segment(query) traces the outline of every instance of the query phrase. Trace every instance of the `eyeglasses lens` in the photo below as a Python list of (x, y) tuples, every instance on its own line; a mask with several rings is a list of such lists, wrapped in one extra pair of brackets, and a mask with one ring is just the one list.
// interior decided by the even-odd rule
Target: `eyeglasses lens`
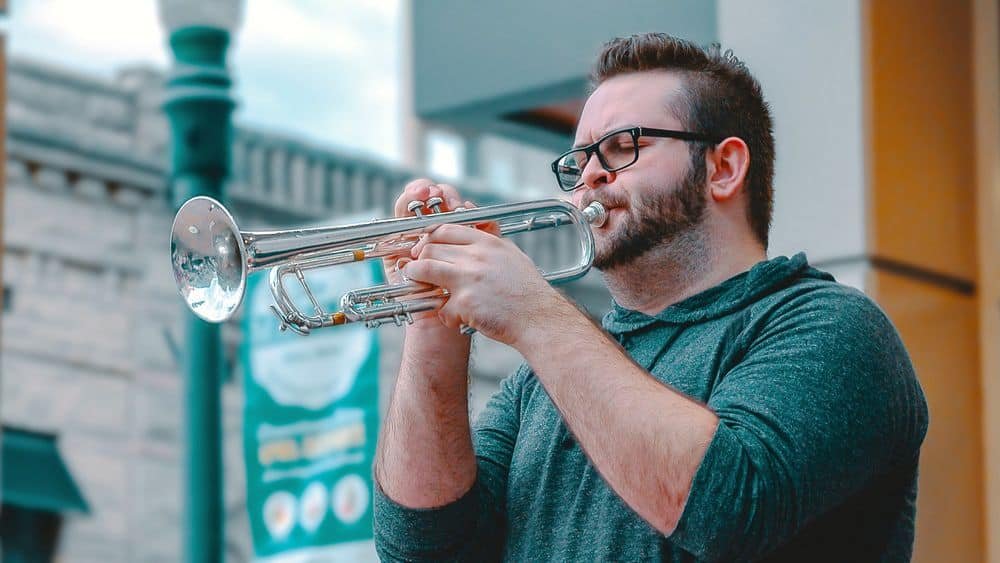
[[(637, 160), (638, 152), (633, 136), (628, 130), (611, 136), (601, 141), (598, 147), (599, 156), (602, 161), (602, 167), (610, 171), (615, 171), (630, 165)], [(565, 190), (572, 190), (580, 184), (583, 172), (588, 161), (586, 150), (577, 150), (564, 155), (556, 164), (556, 170), (560, 186)]]
[(599, 151), (603, 159), (607, 169), (614, 171), (629, 165), (633, 163), (637, 157), (637, 152), (635, 142), (631, 133), (627, 131), (616, 134), (605, 139), (599, 144)]
[(563, 189), (573, 189), (579, 184), (582, 174), (587, 162), (587, 157), (585, 151), (581, 150), (569, 153), (565, 155), (557, 162), (556, 167), (557, 174), (560, 185)]

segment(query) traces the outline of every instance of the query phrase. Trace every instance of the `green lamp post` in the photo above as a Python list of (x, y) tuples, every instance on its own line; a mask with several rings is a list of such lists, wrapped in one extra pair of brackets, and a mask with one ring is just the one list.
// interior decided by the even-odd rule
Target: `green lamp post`
[[(241, 21), (243, 0), (159, 0), (161, 20), (168, 32), (174, 63), (167, 80), (163, 105), (172, 129), (171, 190), (174, 208), (195, 195), (206, 195), (224, 201), (224, 185), (229, 175), (232, 134), (231, 118), (235, 103), (230, 93), (231, 80), (226, 65), (226, 55), (232, 33)], [(224, 509), (221, 416), (221, 351), (219, 326), (203, 321), (186, 312), (186, 348), (183, 361), (185, 380), (185, 476), (184, 541), (185, 561), (190, 562), (222, 562), (224, 539)]]

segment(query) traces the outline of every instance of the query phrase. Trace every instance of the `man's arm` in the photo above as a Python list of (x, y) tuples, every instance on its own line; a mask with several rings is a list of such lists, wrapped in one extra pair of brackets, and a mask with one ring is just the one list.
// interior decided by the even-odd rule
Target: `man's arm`
[[(457, 500), (472, 487), (476, 474), (476, 464), (470, 436), (467, 377), (470, 342), (469, 336), (456, 339), (452, 329), (440, 327), (409, 327), (404, 339), (403, 356), (399, 373), (378, 444), (374, 469), (376, 479), (386, 495), (401, 505), (411, 508), (428, 508), (439, 507)], [(428, 349), (443, 338), (452, 344), (446, 349), (439, 349), (437, 354), (427, 354)]]
[(747, 355), (717, 383), (706, 408), (659, 383), (632, 362), (622, 362), (617, 346), (586, 320), (563, 305), (550, 312), (550, 320), (539, 323), (514, 344), (528, 360), (597, 470), (631, 508), (685, 550), (707, 560), (755, 559), (787, 541), (810, 522), (848, 499), (877, 477), (913, 461), (927, 428), (926, 404), (901, 341), (884, 314), (859, 292), (834, 287), (793, 297), (757, 327), (742, 334)]
[(712, 411), (658, 381), (631, 360), (624, 350), (571, 304), (561, 299), (544, 315), (535, 315), (541, 321), (531, 325), (513, 344), (523, 354), (583, 449), (606, 481), (631, 508), (662, 533), (670, 535), (680, 518), (695, 473), (713, 436), (718, 420)]
[(452, 295), (439, 313), (443, 323), (455, 330), (464, 323), (520, 351), (602, 476), (633, 510), (665, 534), (672, 531), (682, 512), (692, 478), (712, 438), (718, 420), (710, 410), (660, 383), (632, 361), (616, 343), (542, 279), (535, 265), (511, 241), (461, 226), (442, 225), (411, 249), (416, 260), (405, 268), (410, 278), (448, 288)]
[[(506, 402), (512, 394), (499, 393), (487, 408), (499, 414), (493, 417), (492, 439), (485, 442), (488, 464), (479, 471), (470, 435), (468, 408), (468, 373), (471, 339), (441, 324), (435, 312), (415, 314), (415, 323), (406, 329), (399, 373), (378, 443), (373, 471), (377, 487), (374, 502), (376, 546), (381, 560), (482, 560), (490, 551), (500, 553), (491, 536), (496, 536), (498, 484), (506, 485), (501, 476), (509, 460), (508, 426), (517, 422)], [(416, 180), (408, 185), (396, 203), (396, 216), (406, 216), (409, 201), (445, 197), (445, 211), (463, 204), (452, 186), (434, 184), (427, 180)], [(396, 283), (400, 282), (394, 257), (386, 262), (387, 276)], [(489, 477), (477, 484), (477, 473)]]
[[(400, 369), (377, 448), (374, 470), (375, 478), (384, 493), (396, 502), (411, 508), (438, 507), (454, 501), (470, 488), (475, 477), (475, 463), (468, 420), (467, 385), (470, 339), (442, 325), (434, 312), (416, 315), (416, 323), (406, 328)], [(443, 198), (445, 211), (463, 204), (456, 190), (448, 185), (438, 185), (427, 179), (418, 179), (409, 183), (395, 202), (394, 212), (397, 217), (410, 216), (409, 202), (425, 201), (432, 197)], [(387, 278), (395, 284), (403, 281), (396, 270), (397, 256), (385, 260)]]
[[(385, 484), (375, 494), (375, 543), (382, 561), (489, 561), (497, 559), (503, 551), (504, 533), (503, 501), (507, 483), (507, 474), (519, 426), (519, 390), (528, 372), (523, 369), (502, 382), (500, 390), (491, 399), (477, 422), (475, 433), (475, 458), (470, 464), (466, 456), (470, 449), (468, 415), (464, 408), (423, 410), (431, 399), (440, 399), (442, 394), (431, 385), (421, 390), (422, 385), (403, 384), (398, 386), (380, 444), (376, 467), (376, 481)], [(429, 365), (412, 366), (404, 377), (418, 378)], [(448, 401), (465, 405), (465, 395), (456, 392)], [(426, 392), (422, 398), (410, 395), (415, 389)], [(410, 344), (419, 345), (421, 340), (412, 337)], [(464, 350), (451, 350), (450, 358)]]

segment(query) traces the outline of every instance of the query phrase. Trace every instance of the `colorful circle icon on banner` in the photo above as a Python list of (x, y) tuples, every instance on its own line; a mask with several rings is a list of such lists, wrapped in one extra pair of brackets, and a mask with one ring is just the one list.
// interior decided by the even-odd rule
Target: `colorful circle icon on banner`
[(300, 502), (300, 513), (299, 518), (302, 528), (310, 533), (314, 532), (322, 522), (327, 510), (327, 489), (321, 483), (313, 482), (305, 489)]
[(284, 491), (276, 491), (269, 496), (263, 506), (264, 523), (270, 535), (278, 541), (288, 536), (295, 524), (296, 518), (296, 499), (291, 493)]
[(368, 507), (370, 492), (364, 480), (358, 474), (349, 474), (338, 481), (333, 490), (332, 497), (332, 506), (335, 516), (345, 524), (352, 524), (358, 521), (366, 511)]

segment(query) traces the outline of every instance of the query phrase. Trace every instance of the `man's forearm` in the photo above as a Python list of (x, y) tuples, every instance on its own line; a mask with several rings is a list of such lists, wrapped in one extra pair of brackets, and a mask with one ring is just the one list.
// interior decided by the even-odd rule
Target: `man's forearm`
[(709, 409), (661, 383), (632, 361), (622, 349), (571, 304), (564, 302), (554, 308), (520, 340), (517, 346), (550, 396), (577, 440), (601, 475), (632, 509), (664, 534), (671, 533), (680, 517), (695, 473), (714, 434), (718, 419)]
[(398, 503), (411, 508), (428, 508), (442, 506), (458, 499), (471, 488), (476, 476), (476, 466), (469, 425), (467, 373), (470, 341), (467, 337), (456, 341), (445, 351), (432, 355), (426, 348), (429, 339), (422, 338), (418, 329), (409, 329), (404, 344), (403, 359), (379, 442), (375, 465), (375, 476), (386, 495)]

